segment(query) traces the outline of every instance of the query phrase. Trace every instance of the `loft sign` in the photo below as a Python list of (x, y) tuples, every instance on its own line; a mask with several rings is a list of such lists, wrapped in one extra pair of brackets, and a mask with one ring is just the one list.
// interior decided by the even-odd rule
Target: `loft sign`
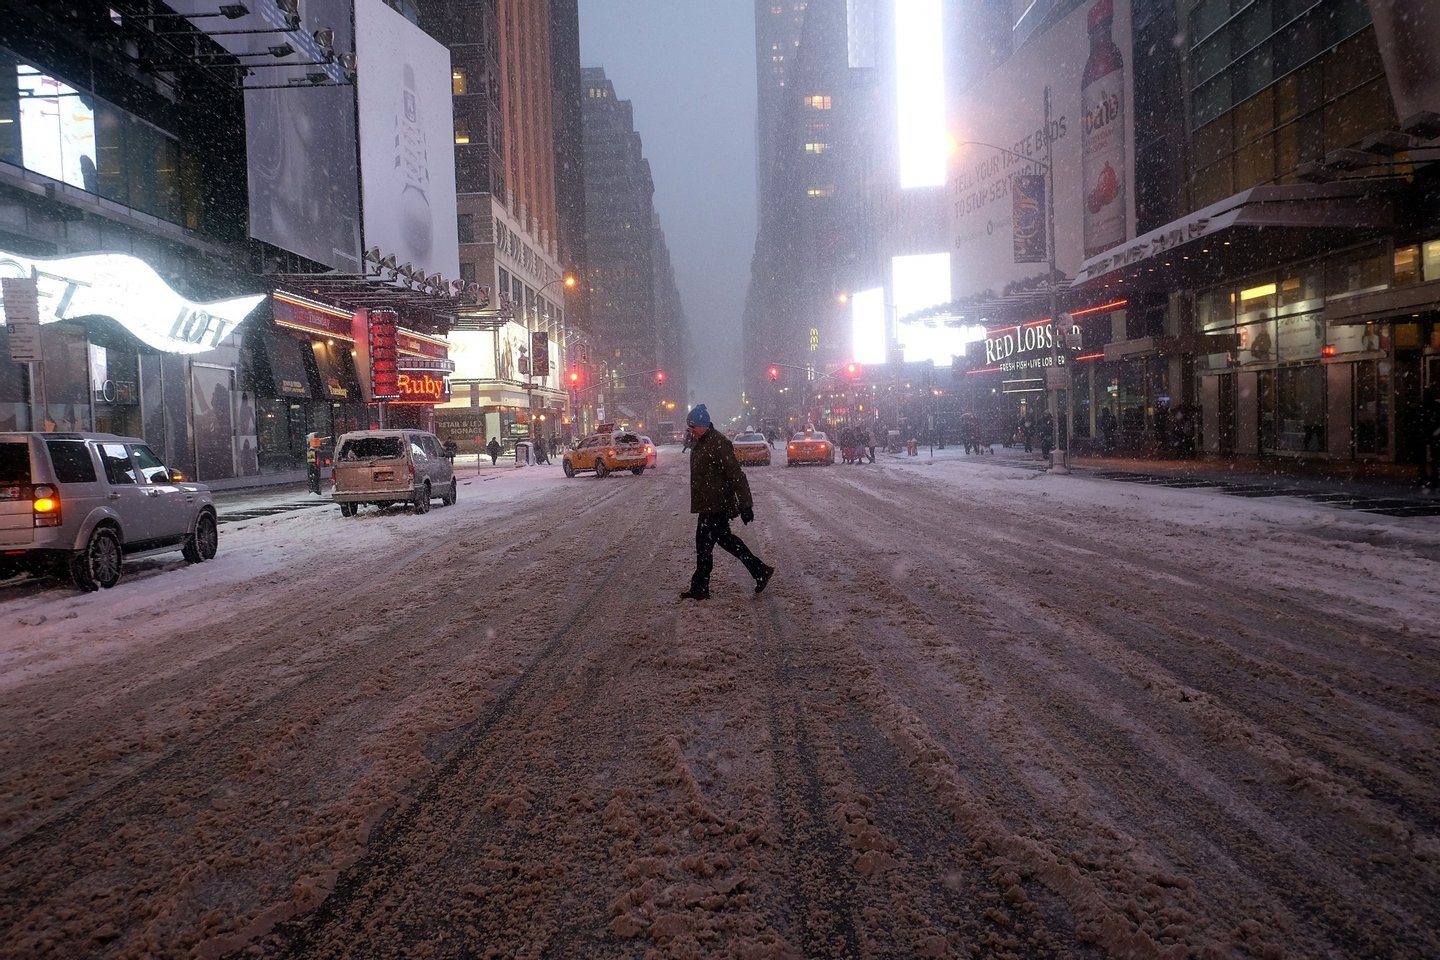
[(59, 258), (34, 258), (0, 250), (0, 278), (34, 278), (40, 324), (95, 315), (111, 317), (149, 347), (168, 353), (194, 354), (220, 347), (264, 297), (260, 294), (209, 302), (194, 302), (180, 295), (144, 260), (123, 254), (96, 254)]

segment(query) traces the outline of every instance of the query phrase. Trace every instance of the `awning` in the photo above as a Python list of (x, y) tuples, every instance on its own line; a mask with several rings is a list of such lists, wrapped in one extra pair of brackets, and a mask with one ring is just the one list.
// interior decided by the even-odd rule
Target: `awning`
[(1324, 308), (1324, 317), (1327, 323), (1349, 325), (1416, 317), (1420, 314), (1440, 310), (1440, 281), (1398, 287), (1339, 299), (1328, 298)]
[(257, 339), (264, 353), (275, 397), (291, 397), (309, 399), (312, 395), (309, 378), (307, 374), (302, 351), (304, 344), (297, 338), (273, 329), (266, 329)]
[(456, 326), (467, 329), (494, 328), (513, 318), (494, 319), (500, 311), (488, 310), (488, 300), (482, 303), (476, 296), (462, 291), (454, 291), (413, 281), (383, 280), (380, 274), (359, 274), (324, 273), (320, 274), (281, 274), (269, 276), (277, 288), (352, 313), (359, 309), (392, 309), (398, 313), (400, 326), (432, 335), (443, 335)]
[(1400, 200), (1406, 191), (1404, 183), (1350, 180), (1324, 184), (1304, 184), (1252, 187), (1083, 262), (1071, 286), (1118, 286), (1126, 292), (1151, 287), (1171, 290), (1176, 282), (1216, 282), (1332, 249), (1341, 233), (1346, 241), (1395, 229), (1399, 221)]
[(340, 341), (332, 345), (327, 343), (311, 344), (319, 380), (321, 398), (337, 402), (354, 401), (364, 401), (353, 357), (347, 343)]

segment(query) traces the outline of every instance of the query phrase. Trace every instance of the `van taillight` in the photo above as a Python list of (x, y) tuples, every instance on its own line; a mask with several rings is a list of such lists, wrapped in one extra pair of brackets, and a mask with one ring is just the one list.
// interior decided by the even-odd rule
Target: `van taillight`
[(33, 487), (32, 500), (33, 522), (35, 527), (53, 527), (60, 526), (62, 522), (61, 505), (57, 490), (54, 486), (41, 484)]

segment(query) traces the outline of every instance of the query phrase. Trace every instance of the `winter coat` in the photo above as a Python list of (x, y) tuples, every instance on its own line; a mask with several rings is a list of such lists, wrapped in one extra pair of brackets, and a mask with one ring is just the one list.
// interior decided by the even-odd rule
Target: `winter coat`
[(753, 509), (753, 503), (747, 479), (736, 457), (731, 441), (712, 427), (691, 445), (690, 461), (691, 513), (723, 513), (731, 519)]

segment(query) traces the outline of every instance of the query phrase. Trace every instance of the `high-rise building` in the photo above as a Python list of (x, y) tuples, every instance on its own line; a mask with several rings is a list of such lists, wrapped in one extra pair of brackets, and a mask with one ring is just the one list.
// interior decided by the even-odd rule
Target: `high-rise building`
[(567, 341), (574, 341), (566, 308), (568, 265), (577, 262), (562, 249), (563, 217), (575, 207), (574, 167), (564, 165), (565, 156), (575, 156), (575, 122), (553, 90), (554, 78), (572, 76), (578, 64), (575, 0), (535, 3), (518, 0), (418, 0), (421, 25), (450, 49), (452, 63), (458, 220), (462, 279), (489, 290), (490, 309), (462, 321), (450, 336), (455, 362), (453, 401), (442, 411), (444, 422), (457, 437), (497, 436), (504, 440), (538, 434), (552, 435), (571, 414), (564, 373)]
[(675, 328), (684, 323), (670, 277), (669, 259), (653, 204), (654, 183), (634, 121), (632, 103), (618, 98), (612, 82), (601, 67), (582, 68), (586, 222), (591, 322), (594, 334), (604, 346), (595, 375), (609, 382), (605, 391), (607, 419), (643, 422), (657, 419), (662, 401), (673, 400), (671, 385), (656, 381), (655, 371), (671, 372), (662, 363), (680, 343)]
[[(757, 139), (758, 229), (744, 314), (743, 379), (746, 402), (764, 418), (775, 414), (782, 388), (793, 387), (792, 400), (840, 365), (848, 348), (837, 324), (844, 311), (837, 301), (839, 267), (850, 260), (852, 233), (845, 228), (849, 212), (841, 182), (841, 142), (849, 86), (847, 82), (846, 3), (841, 0), (810, 0), (804, 3), (759, 4), (756, 13), (759, 128)], [(785, 372), (784, 384), (767, 380), (766, 371), (777, 363)]]

